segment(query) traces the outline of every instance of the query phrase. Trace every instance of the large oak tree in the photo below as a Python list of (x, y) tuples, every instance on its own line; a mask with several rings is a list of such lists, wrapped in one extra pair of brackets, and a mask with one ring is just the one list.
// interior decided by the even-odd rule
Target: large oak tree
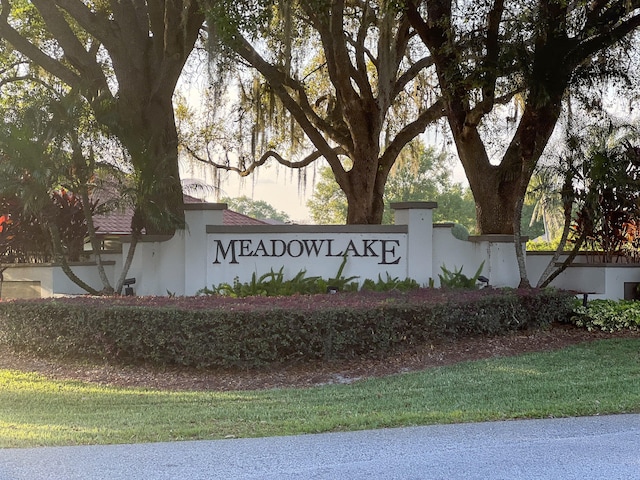
[[(592, 78), (605, 63), (605, 50), (619, 43), (640, 25), (640, 0), (491, 0), (469, 1), (439, 0), (408, 0), (398, 3), (432, 54), (438, 77), (443, 106), (459, 156), (476, 200), (478, 227), (482, 234), (516, 234), (522, 202), (533, 171), (555, 127), (562, 109), (563, 99), (569, 87), (578, 80)], [(489, 151), (483, 129), (496, 111), (497, 99), (517, 95), (522, 102), (521, 113), (509, 119), (516, 125), (505, 149), (493, 159)]]
[(348, 201), (347, 222), (351, 224), (376, 224), (381, 222), (384, 208), (383, 194), (388, 175), (401, 150), (443, 113), (440, 102), (429, 85), (428, 71), (431, 61), (427, 51), (416, 38), (405, 13), (387, 7), (384, 1), (355, 2), (340, 0), (282, 1), (226, 1), (213, 0), (203, 2), (209, 6), (209, 23), (224, 48), (259, 73), (313, 146), (307, 156), (293, 161), (286, 159), (287, 153), (275, 150), (263, 152), (241, 170), (248, 172), (271, 156), (287, 166), (302, 167), (321, 157), (325, 158)]
[(172, 99), (176, 85), (186, 60), (193, 48), (204, 21), (197, 2), (187, 0), (33, 0), (0, 0), (0, 37), (36, 65), (54, 75), (84, 97), (93, 110), (96, 119), (118, 138), (127, 150), (136, 172), (139, 203), (134, 216), (140, 228), (146, 228), (147, 233), (167, 233), (183, 226), (182, 193), (178, 169), (177, 137)]

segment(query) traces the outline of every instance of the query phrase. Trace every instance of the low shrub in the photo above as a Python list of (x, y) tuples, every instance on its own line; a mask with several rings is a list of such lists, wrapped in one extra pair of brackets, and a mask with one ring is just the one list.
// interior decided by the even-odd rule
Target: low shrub
[(397, 277), (391, 277), (387, 272), (386, 279), (383, 280), (380, 274), (378, 276), (378, 280), (374, 281), (370, 279), (366, 279), (361, 286), (361, 290), (368, 291), (387, 292), (395, 290), (405, 292), (414, 289), (420, 288), (418, 282), (413, 279), (407, 278), (401, 280)]
[(473, 277), (468, 277), (462, 273), (463, 267), (449, 271), (444, 265), (440, 267), (443, 273), (438, 275), (440, 282), (442, 288), (478, 288), (478, 281), (484, 266), (484, 260), (480, 265)]
[(416, 289), (405, 293), (353, 292), (317, 295), (296, 295), (289, 297), (252, 297), (242, 299), (218, 296), (206, 297), (126, 297), (110, 298), (90, 297), (4, 302), (0, 303), (0, 343), (18, 351), (25, 351), (45, 356), (107, 360), (121, 364), (142, 363), (185, 366), (201, 368), (238, 366), (251, 367), (294, 361), (347, 359), (359, 356), (377, 356), (412, 345), (473, 335), (496, 335), (519, 329), (545, 326), (571, 313), (573, 295), (553, 290), (503, 290), (493, 289), (454, 291), (435, 289)]
[(571, 322), (580, 327), (584, 327), (590, 331), (596, 330), (600, 330), (608, 332), (613, 332), (627, 329), (636, 330), (640, 329), (640, 302), (623, 300), (616, 301), (612, 300), (593, 300), (588, 303), (586, 307), (581, 305), (575, 308), (575, 311), (571, 318)]
[[(277, 272), (272, 269), (268, 273), (258, 276), (254, 271), (250, 281), (242, 283), (237, 276), (232, 284), (222, 283), (212, 288), (206, 287), (198, 291), (196, 295), (222, 295), (234, 297), (267, 296), (282, 296), (298, 294), (309, 294), (326, 293), (328, 288), (338, 291), (357, 291), (359, 286), (357, 280), (358, 276), (344, 277), (342, 273), (349, 258), (345, 255), (336, 275), (331, 278), (325, 279), (319, 276), (308, 277), (305, 269), (301, 270), (292, 279), (285, 279), (283, 266)], [(392, 286), (382, 283), (384, 290), (390, 290)], [(380, 285), (381, 281), (376, 286)]]

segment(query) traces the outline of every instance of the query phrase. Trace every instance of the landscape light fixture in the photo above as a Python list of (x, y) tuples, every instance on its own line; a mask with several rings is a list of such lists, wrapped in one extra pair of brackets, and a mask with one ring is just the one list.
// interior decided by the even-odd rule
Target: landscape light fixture
[(134, 296), (134, 291), (131, 285), (135, 284), (136, 280), (135, 278), (128, 278), (124, 280), (123, 284), (125, 287), (125, 296)]

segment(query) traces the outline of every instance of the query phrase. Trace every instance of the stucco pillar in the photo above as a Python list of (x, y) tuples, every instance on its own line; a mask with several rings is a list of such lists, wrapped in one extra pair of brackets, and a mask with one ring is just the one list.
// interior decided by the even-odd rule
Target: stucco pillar
[[(207, 253), (208, 243), (206, 225), (223, 225), (223, 210), (227, 210), (227, 204), (213, 203), (184, 204), (187, 227), (184, 240), (184, 295), (193, 295), (202, 288), (212, 286), (207, 284)], [(180, 268), (178, 263), (175, 268)]]
[(407, 253), (408, 257), (407, 268), (407, 277), (415, 280), (421, 285), (428, 285), (433, 271), (433, 209), (437, 208), (437, 202), (404, 202), (400, 203), (391, 203), (390, 208), (394, 210), (396, 225), (408, 225)]
[[(469, 241), (477, 244), (481, 252), (485, 252), (484, 260), (485, 262), (482, 274), (489, 279), (489, 285), (496, 287), (517, 287), (520, 281), (520, 277), (515, 249), (514, 238), (512, 235), (489, 235), (469, 236)], [(522, 240), (524, 249), (526, 250), (527, 237), (523, 237)]]

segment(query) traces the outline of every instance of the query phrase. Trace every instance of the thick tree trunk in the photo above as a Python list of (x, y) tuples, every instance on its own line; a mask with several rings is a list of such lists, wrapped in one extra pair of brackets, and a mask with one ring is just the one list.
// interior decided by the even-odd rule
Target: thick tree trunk
[[(430, 123), (442, 116), (442, 106), (439, 99), (412, 119), (399, 114), (394, 120), (396, 124), (386, 129), (391, 106), (396, 105), (425, 67), (431, 64), (429, 56), (416, 59), (410, 68), (405, 69), (404, 61), (406, 49), (413, 35), (405, 17), (392, 9), (375, 9), (367, 1), (352, 5), (348, 2), (307, 2), (299, 2), (301, 20), (318, 33), (321, 41), (328, 83), (319, 91), (305, 80), (296, 79), (288, 67), (283, 69), (279, 62), (273, 64), (259, 53), (262, 48), (254, 48), (252, 40), (235, 30), (226, 44), (261, 74), (318, 151), (327, 161), (348, 202), (347, 224), (378, 224), (382, 222), (384, 208), (383, 193), (389, 171), (403, 147), (423, 132)], [(347, 155), (351, 160), (351, 169), (345, 169), (341, 162), (341, 155)], [(222, 17), (213, 14), (209, 21), (210, 26), (217, 25)], [(362, 21), (355, 38), (350, 29)], [(206, 6), (217, 2), (204, 2)], [(387, 135), (381, 135), (384, 127)], [(381, 144), (385, 150), (381, 156)]]
[(522, 169), (510, 167), (507, 159), (503, 159), (500, 165), (491, 165), (483, 142), (476, 129), (470, 129), (465, 127), (459, 128), (455, 121), (449, 119), (456, 144), (457, 150), (475, 200), (477, 227), (480, 234), (497, 234), (514, 235), (514, 215), (523, 183)]
[(132, 162), (138, 174), (137, 195), (146, 234), (173, 234), (176, 230), (185, 228), (182, 190), (178, 165), (178, 137), (175, 125), (173, 108), (170, 98), (159, 99), (145, 108), (129, 108), (124, 103), (121, 107), (120, 115), (125, 125), (131, 126), (128, 131), (122, 131), (119, 136), (130, 153)]
[(514, 234), (514, 216), (517, 212), (517, 203), (526, 195), (526, 190), (536, 165), (556, 124), (560, 114), (563, 89), (559, 88), (552, 100), (542, 105), (527, 105), (517, 130), (499, 165), (491, 165), (483, 142), (477, 130), (450, 119), (458, 153), (476, 202), (476, 212), (478, 229), (481, 234)]
[(360, 132), (357, 152), (351, 155), (353, 166), (348, 172), (333, 172), (337, 179), (342, 179), (338, 182), (344, 192), (348, 202), (347, 219), (347, 224), (381, 224), (384, 211), (384, 189), (391, 166), (384, 166), (379, 157), (380, 150), (378, 146), (379, 131), (374, 128)]
[(363, 202), (362, 197), (365, 192), (359, 194), (353, 193), (346, 195), (348, 204), (347, 215), (347, 224), (381, 224), (384, 211), (384, 202), (382, 196), (374, 194), (374, 198), (369, 202)]
[(513, 181), (508, 182), (501, 180), (500, 172), (497, 170), (490, 175), (483, 177), (484, 181), (470, 181), (471, 189), (473, 193), (476, 204), (476, 215), (478, 231), (482, 234), (499, 234), (514, 235), (514, 214), (517, 200), (516, 187)]

